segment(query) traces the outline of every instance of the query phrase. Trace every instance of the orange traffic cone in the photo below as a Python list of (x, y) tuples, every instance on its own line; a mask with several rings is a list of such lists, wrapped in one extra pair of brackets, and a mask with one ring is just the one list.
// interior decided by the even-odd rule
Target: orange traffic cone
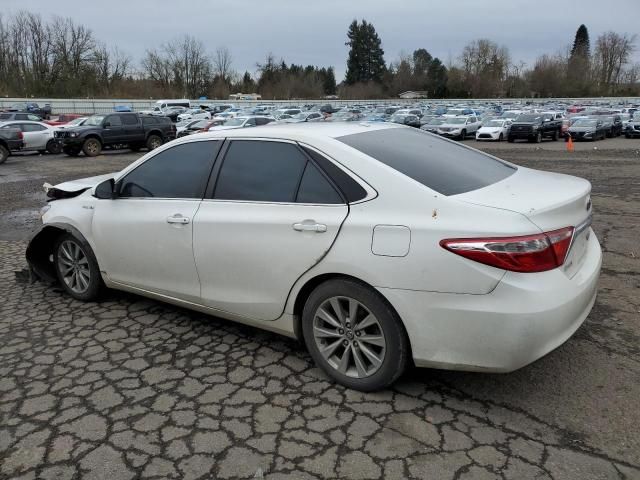
[(572, 138), (569, 134), (568, 138), (567, 147), (567, 151), (570, 152), (574, 152), (574, 147), (572, 139)]

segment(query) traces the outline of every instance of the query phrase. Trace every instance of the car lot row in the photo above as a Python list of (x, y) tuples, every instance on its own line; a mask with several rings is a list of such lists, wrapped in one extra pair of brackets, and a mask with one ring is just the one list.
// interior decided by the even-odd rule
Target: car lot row
[(450, 106), (417, 104), (410, 107), (368, 104), (355, 104), (335, 110), (331, 105), (309, 105), (280, 107), (268, 104), (245, 108), (227, 104), (191, 108), (188, 102), (174, 106), (169, 100), (151, 110), (139, 112), (118, 112), (85, 116), (69, 114), (44, 120), (29, 111), (13, 111), (0, 113), (0, 164), (16, 151), (32, 151), (78, 155), (96, 156), (105, 148), (153, 149), (174, 138), (211, 131), (263, 126), (272, 123), (365, 122), (371, 123), (388, 122), (414, 127), (452, 139), (464, 140), (470, 137), (480, 141), (508, 141), (525, 140), (538, 143), (545, 139), (599, 140), (623, 135), (628, 138), (640, 137), (640, 115), (637, 107), (609, 105), (586, 106), (546, 105), (494, 105), (474, 106), (454, 105)]

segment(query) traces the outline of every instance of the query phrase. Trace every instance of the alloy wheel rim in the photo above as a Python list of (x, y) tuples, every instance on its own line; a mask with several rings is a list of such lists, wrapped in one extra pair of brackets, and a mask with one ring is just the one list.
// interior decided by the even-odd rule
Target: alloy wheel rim
[(90, 282), (90, 267), (87, 257), (81, 247), (77, 243), (67, 240), (61, 243), (58, 254), (58, 266), (64, 283), (75, 293), (82, 294), (88, 290)]
[(87, 147), (90, 153), (96, 153), (97, 151), (97, 146), (96, 142), (90, 142)]
[(352, 298), (343, 296), (337, 296), (328, 299), (321, 304), (315, 313), (313, 321), (313, 332), (315, 343), (324, 359), (333, 369), (346, 376), (354, 378), (363, 378), (371, 376), (378, 371), (383, 364), (386, 352), (386, 340), (381, 326), (378, 320), (367, 307), (360, 302)]
[(152, 149), (155, 149), (159, 147), (160, 146), (160, 142), (156, 139), (152, 139), (151, 144)]

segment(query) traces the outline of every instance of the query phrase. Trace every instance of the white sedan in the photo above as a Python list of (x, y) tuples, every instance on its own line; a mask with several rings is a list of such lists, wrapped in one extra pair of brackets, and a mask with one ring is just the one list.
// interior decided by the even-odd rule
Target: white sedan
[(508, 119), (496, 118), (498, 119), (489, 118), (483, 122), (481, 127), (476, 131), (476, 140), (480, 141), (484, 140), (501, 141), (508, 137), (508, 134), (512, 123), (512, 119)]
[(419, 130), (383, 123), (282, 124), (260, 129), (238, 129), (181, 138), (150, 152), (119, 173), (67, 182), (48, 189), (51, 200), (42, 211), (43, 226), (27, 247), (27, 258), (34, 274), (49, 281), (57, 280), (69, 296), (92, 302), (104, 286), (127, 291), (302, 339), (318, 365), (340, 384), (367, 392), (391, 385), (412, 361), (418, 366), (479, 371), (508, 372), (529, 364), (562, 344), (581, 326), (595, 302), (602, 252), (591, 226), (590, 183), (584, 179), (517, 166)]
[(208, 111), (200, 109), (191, 109), (184, 113), (178, 115), (176, 120), (180, 121), (202, 119), (211, 119), (211, 113)]
[(60, 153), (61, 149), (59, 145), (54, 139), (54, 133), (56, 128), (42, 122), (37, 121), (17, 120), (0, 123), (0, 128), (19, 128), (22, 132), (24, 145), (21, 151), (37, 151), (42, 154), (47, 152), (54, 153)]

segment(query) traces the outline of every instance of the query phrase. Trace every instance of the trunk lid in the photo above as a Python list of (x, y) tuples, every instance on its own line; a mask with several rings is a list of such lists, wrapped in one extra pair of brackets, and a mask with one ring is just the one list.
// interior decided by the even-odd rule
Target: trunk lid
[(575, 229), (571, 248), (562, 267), (569, 277), (575, 275), (581, 265), (590, 233), (591, 211), (591, 185), (587, 180), (576, 177), (518, 167), (518, 171), (506, 179), (483, 188), (451, 197), (467, 203), (516, 212), (525, 216), (544, 233), (570, 226)]

